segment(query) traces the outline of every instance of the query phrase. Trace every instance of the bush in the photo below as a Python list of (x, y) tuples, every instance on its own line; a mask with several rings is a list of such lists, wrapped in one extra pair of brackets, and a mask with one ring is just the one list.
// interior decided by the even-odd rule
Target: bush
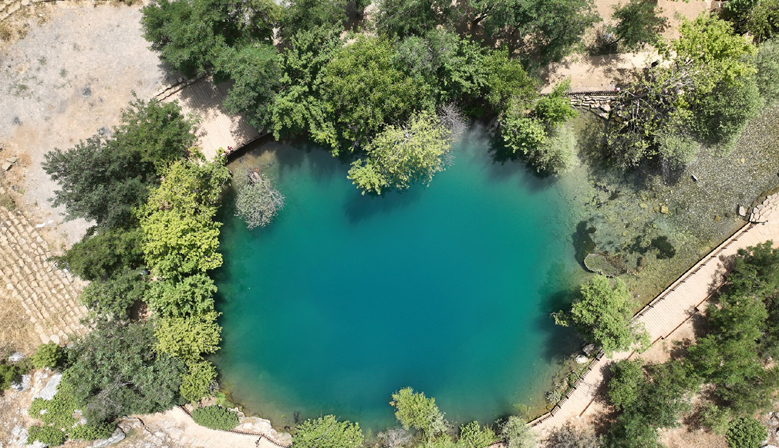
[(28, 432), (28, 444), (37, 441), (49, 446), (56, 446), (61, 445), (66, 441), (66, 436), (64, 432), (55, 428), (48, 426), (32, 426)]
[(87, 440), (89, 441), (109, 438), (112, 434), (116, 427), (113, 423), (104, 423), (100, 424), (87, 424), (74, 426), (69, 435), (73, 439)]
[(6, 390), (10, 387), (12, 382), (18, 378), (20, 374), (20, 370), (17, 365), (12, 364), (8, 364), (4, 362), (0, 362), (0, 391)]
[(767, 432), (765, 427), (760, 422), (753, 418), (740, 418), (732, 422), (727, 432), (727, 439), (728, 443), (731, 448), (759, 448), (764, 440), (767, 436)]
[(213, 429), (224, 430), (230, 430), (234, 428), (238, 425), (239, 421), (237, 414), (222, 407), (217, 405), (214, 405), (196, 409), (192, 412), (192, 416), (195, 422), (199, 425)]
[(505, 442), (507, 448), (532, 448), (536, 446), (536, 442), (534, 434), (527, 425), (526, 421), (516, 416), (512, 416), (502, 425), (500, 435)]
[(568, 125), (562, 125), (554, 128), (548, 135), (546, 141), (537, 147), (535, 151), (531, 151), (528, 155), (528, 159), (537, 171), (552, 174), (562, 173), (570, 170), (576, 162), (576, 137), (572, 127)]
[(53, 368), (57, 366), (63, 358), (64, 354), (63, 349), (57, 344), (53, 342), (40, 345), (35, 353), (32, 357), (33, 366), (37, 369), (49, 368)]

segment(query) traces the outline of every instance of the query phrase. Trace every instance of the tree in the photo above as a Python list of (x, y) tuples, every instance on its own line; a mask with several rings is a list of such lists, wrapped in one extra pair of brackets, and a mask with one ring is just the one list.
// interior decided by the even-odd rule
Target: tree
[(79, 301), (98, 316), (119, 319), (127, 319), (127, 311), (136, 302), (144, 299), (144, 295), (147, 287), (147, 282), (138, 271), (128, 269), (106, 279), (94, 280), (85, 287), (79, 297)]
[(585, 32), (595, 23), (601, 20), (594, 9), (592, 1), (558, 0), (511, 0), (507, 1), (491, 0), (472, 0), (468, 2), (469, 10), (473, 11), (472, 27), (483, 22), (484, 31), (494, 38), (506, 39), (526, 54), (531, 54), (541, 64), (560, 61), (580, 42)]
[(497, 440), (497, 438), (494, 432), (491, 428), (479, 426), (478, 422), (474, 421), (469, 423), (462, 425), (460, 429), (460, 433), (457, 442), (457, 446), (464, 448), (484, 448), (489, 446)]
[(150, 283), (144, 295), (145, 301), (154, 312), (163, 317), (183, 317), (203, 315), (214, 310), (214, 301), (213, 296), (217, 291), (214, 281), (207, 275), (203, 273), (198, 273), (193, 275), (182, 277), (176, 280), (159, 280)]
[(557, 448), (600, 448), (603, 444), (600, 436), (596, 435), (592, 428), (586, 427), (579, 429), (575, 428), (570, 422), (564, 425), (553, 429), (547, 437), (545, 441), (548, 445)]
[(400, 190), (406, 189), (413, 183), (419, 182), (428, 185), (436, 172), (444, 171), (446, 154), (450, 151), (452, 142), (449, 131), (444, 127), (436, 116), (429, 112), (412, 115), (407, 126), (400, 127), (388, 126), (365, 147), (366, 158), (354, 161), (347, 177), (363, 191), (381, 194), (383, 189), (392, 188)]
[(500, 437), (505, 441), (507, 448), (534, 448), (537, 446), (534, 434), (532, 432), (528, 426), (526, 421), (516, 416), (510, 416), (503, 424), (501, 427)]
[[(732, 27), (726, 22), (703, 14), (691, 22), (685, 20), (680, 27), (681, 37), (661, 47), (670, 65), (650, 67), (636, 77), (630, 85), (621, 91), (612, 105), (611, 117), (606, 139), (607, 147), (620, 165), (635, 166), (647, 159), (657, 159), (677, 168), (693, 158), (696, 146), (685, 140), (689, 134), (698, 139), (709, 139), (703, 143), (714, 144), (727, 143), (727, 137), (732, 138), (748, 117), (752, 115), (757, 104), (749, 77), (756, 71), (749, 59), (756, 49), (741, 37), (733, 34)], [(720, 129), (721, 122), (717, 119), (718, 110), (724, 99), (736, 93), (741, 100), (736, 107), (725, 111), (736, 121)]]
[(133, 209), (144, 203), (148, 195), (148, 189), (159, 182), (158, 171), (183, 155), (195, 139), (192, 133), (193, 122), (185, 117), (176, 103), (160, 103), (157, 99), (146, 102), (136, 99), (122, 114), (122, 123), (114, 129), (113, 136), (108, 138), (97, 135), (78, 143), (73, 149), (66, 151), (56, 149), (46, 154), (42, 166), (46, 172), (61, 188), (54, 193), (53, 206), (65, 205), (67, 219), (83, 218), (89, 221), (95, 221), (98, 227), (126, 227), (134, 225)]
[(570, 100), (566, 95), (570, 90), (570, 78), (555, 85), (551, 93), (538, 99), (533, 112), (534, 116), (544, 123), (549, 129), (565, 123), (570, 119), (575, 117), (579, 114), (573, 107)]
[[(431, 93), (437, 105), (448, 103), (466, 104), (475, 102), (489, 87), (489, 76), (493, 76), (493, 80), (503, 82), (502, 72), (496, 75), (487, 64), (487, 50), (469, 38), (461, 38), (455, 33), (441, 29), (434, 29), (421, 36), (413, 35), (398, 41), (395, 47), (396, 64), (408, 75), (424, 84)], [(511, 70), (517, 69), (517, 65), (510, 64), (505, 68), (505, 61), (501, 61), (493, 69), (506, 69), (507, 74), (512, 75)]]
[(136, 268), (141, 266), (143, 262), (142, 240), (143, 236), (142, 232), (136, 228), (127, 229), (112, 228), (98, 229), (93, 233), (85, 235), (80, 242), (76, 243), (61, 256), (52, 257), (60, 269), (67, 269), (82, 279), (90, 281), (104, 280), (118, 275), (127, 268)]
[(393, 48), (390, 42), (380, 38), (360, 36), (355, 42), (338, 50), (331, 61), (324, 67), (322, 85), (325, 109), (329, 115), (333, 117), (333, 128), (325, 131), (322, 135), (313, 135), (314, 139), (319, 143), (331, 146), (334, 155), (338, 155), (340, 146), (345, 143), (348, 149), (363, 145), (388, 122), (403, 123), (416, 111), (433, 107), (423, 85), (405, 74), (394, 65)]
[(645, 380), (643, 372), (643, 362), (640, 360), (622, 360), (611, 364), (610, 369), (612, 376), (608, 383), (608, 396), (609, 400), (617, 410), (623, 410), (632, 408), (638, 401), (641, 395)]
[(219, 347), (221, 329), (216, 322), (217, 314), (214, 310), (203, 314), (189, 317), (173, 317), (159, 319), (156, 325), (155, 334), (157, 341), (155, 348), (159, 353), (167, 354), (187, 363), (200, 361), (202, 354), (211, 354), (217, 351)]
[(692, 110), (694, 118), (691, 126), (699, 141), (710, 145), (725, 144), (735, 141), (746, 126), (749, 120), (755, 117), (763, 105), (755, 78), (752, 76), (748, 76), (733, 84), (720, 86), (694, 103)]
[(326, 110), (322, 88), (324, 75), (323, 69), (334, 56), (337, 49), (341, 47), (340, 30), (334, 27), (320, 26), (298, 32), (287, 41), (287, 48), (281, 55), (283, 71), (281, 76), (279, 90), (274, 98), (271, 128), (275, 138), (292, 137), (308, 132), (312, 139), (319, 141), (326, 140), (326, 136), (335, 134), (334, 124)]
[(730, 426), (727, 432), (727, 437), (728, 445), (733, 448), (755, 448), (760, 447), (767, 436), (767, 430), (760, 421), (750, 417), (748, 418), (741, 418), (733, 421)]
[(144, 238), (143, 248), (146, 262), (155, 274), (164, 278), (172, 278), (178, 275), (187, 275), (218, 268), (222, 263), (222, 258), (218, 250), (219, 243), (218, 239), (220, 223), (214, 221), (222, 187), (229, 178), (229, 172), (224, 165), (224, 160), (220, 157), (213, 162), (200, 164), (189, 161), (180, 161), (173, 164), (164, 174), (164, 180), (159, 187), (152, 191), (148, 201), (139, 211)]
[(364, 437), (358, 423), (352, 423), (347, 421), (339, 422), (334, 415), (327, 415), (314, 420), (309, 419), (297, 426), (293, 435), (293, 444), (299, 448), (357, 448), (363, 445)]
[(400, 422), (404, 429), (414, 428), (422, 432), (426, 438), (430, 439), (445, 431), (446, 427), (446, 423), (444, 419), (444, 414), (438, 409), (434, 398), (426, 398), (424, 393), (415, 393), (412, 388), (406, 387), (391, 395), (393, 400), (389, 403), (395, 408), (395, 413), (396, 419)]
[(755, 58), (756, 74), (756, 80), (761, 96), (768, 106), (774, 104), (779, 98), (779, 41), (775, 40), (769, 40), (760, 45), (758, 52)]
[(153, 327), (149, 324), (110, 322), (98, 322), (96, 330), (74, 342), (74, 346), (67, 351), (69, 367), (64, 371), (58, 394), (64, 391), (75, 399), (90, 425), (112, 420), (118, 416), (159, 412), (180, 403), (179, 388), (183, 365), (178, 361), (154, 350)]
[(422, 36), (434, 29), (439, 25), (444, 25), (450, 20), (452, 12), (452, 3), (444, 0), (381, 0), (378, 4), (378, 11), (376, 17), (376, 27), (379, 32), (391, 38), (401, 38), (409, 36)]
[(594, 343), (603, 348), (604, 352), (609, 355), (616, 351), (626, 350), (635, 345), (645, 349), (649, 342), (649, 337), (643, 326), (631, 321), (633, 307), (636, 303), (624, 283), (619, 279), (615, 279), (613, 286), (605, 276), (599, 275), (581, 286), (580, 295), (573, 303), (570, 315), (570, 319), (577, 330), (586, 341)]
[(249, 42), (272, 42), (273, 27), (278, 26), (281, 10), (273, 0), (255, 0), (243, 1), (221, 0), (161, 0), (143, 8), (141, 21), (145, 39), (150, 42), (153, 50), (160, 52), (160, 58), (190, 78), (201, 74), (214, 67), (222, 52), (229, 48)]
[(612, 17), (617, 23), (611, 30), (616, 37), (615, 43), (619, 43), (625, 49), (631, 51), (642, 48), (645, 44), (655, 45), (660, 41), (662, 32), (668, 27), (668, 20), (660, 15), (662, 11), (654, 0), (630, 0), (627, 4), (614, 6)]
[(234, 81), (224, 104), (227, 111), (245, 116), (250, 125), (258, 129), (264, 129), (272, 123), (272, 111), (274, 98), (280, 84), (281, 70), (280, 58), (277, 50), (271, 44), (261, 43), (246, 45), (238, 49), (231, 48), (221, 53), (216, 63), (218, 70)]
[(756, 42), (763, 42), (776, 36), (779, 32), (779, 0), (762, 0), (753, 7), (750, 13), (745, 26), (746, 30), (753, 36)]
[(284, 196), (257, 172), (249, 172), (245, 170), (237, 172), (233, 179), (237, 194), (235, 203), (236, 207), (235, 215), (241, 217), (246, 223), (250, 230), (258, 227), (265, 227), (277, 216), (279, 211), (284, 205)]
[(509, 53), (505, 48), (491, 52), (484, 62), (486, 66), (488, 74), (486, 99), (493, 109), (499, 112), (505, 111), (512, 107), (523, 109), (535, 99), (536, 95), (534, 82), (523, 68), (520, 62), (509, 58)]
[(187, 373), (183, 375), (180, 388), (180, 393), (183, 399), (189, 402), (195, 402), (211, 394), (214, 390), (216, 386), (216, 381), (217, 374), (215, 366), (211, 363), (202, 359), (201, 361), (191, 361), (187, 363)]
[(320, 27), (334, 28), (342, 31), (347, 19), (346, 11), (345, 7), (348, 2), (343, 0), (291, 0), (286, 8), (280, 32), (283, 39), (288, 40), (302, 32)]
[(39, 345), (36, 351), (32, 357), (32, 364), (35, 369), (54, 368), (60, 364), (64, 356), (64, 351), (59, 345), (53, 342)]

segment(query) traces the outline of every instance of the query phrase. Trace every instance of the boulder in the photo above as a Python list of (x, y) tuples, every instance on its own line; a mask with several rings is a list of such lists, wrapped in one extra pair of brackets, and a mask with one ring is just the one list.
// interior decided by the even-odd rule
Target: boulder
[(90, 446), (93, 448), (104, 448), (117, 443), (125, 439), (125, 433), (121, 429), (117, 427), (110, 437), (106, 439), (97, 440)]
[(583, 347), (582, 351), (588, 356), (592, 355), (595, 352), (596, 348), (594, 344), (588, 344)]
[(57, 391), (57, 388), (62, 378), (62, 374), (54, 374), (48, 381), (45, 387), (32, 398), (41, 398), (45, 400), (51, 400), (55, 395)]
[(14, 352), (16, 353), (11, 354), (8, 359), (9, 362), (18, 362), (24, 359), (24, 355), (18, 352)]
[(669, 213), (669, 209), (667, 205), (662, 205), (660, 208), (660, 213), (664, 214), (668, 214)]
[(746, 217), (746, 212), (747, 214), (746, 208), (740, 205), (738, 207), (738, 215), (742, 217)]
[(585, 363), (590, 359), (586, 356), (582, 355), (578, 355), (577, 357), (576, 355), (575, 362), (578, 364), (583, 364)]

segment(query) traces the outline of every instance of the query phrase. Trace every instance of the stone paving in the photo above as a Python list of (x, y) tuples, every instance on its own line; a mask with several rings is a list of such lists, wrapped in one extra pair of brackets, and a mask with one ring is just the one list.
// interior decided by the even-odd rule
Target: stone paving
[[(0, 274), (2, 278), (0, 285), (0, 300), (9, 300), (18, 301), (26, 311), (22, 318), (31, 321), (42, 342), (54, 341), (60, 343), (66, 342), (71, 335), (85, 333), (85, 328), (79, 321), (87, 315), (87, 309), (78, 303), (78, 296), (81, 288), (80, 281), (75, 280), (69, 273), (59, 269), (47, 259), (52, 256), (48, 244), (41, 236), (39, 232), (20, 211), (8, 211), (0, 206)], [(0, 195), (6, 191), (0, 186)]]

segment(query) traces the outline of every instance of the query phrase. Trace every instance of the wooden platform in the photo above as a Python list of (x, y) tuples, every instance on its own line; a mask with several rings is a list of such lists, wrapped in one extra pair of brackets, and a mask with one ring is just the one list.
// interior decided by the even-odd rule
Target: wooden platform
[[(777, 204), (767, 204), (760, 223), (748, 223), (697, 263), (638, 313), (633, 318), (646, 327), (653, 345), (667, 337), (688, 320), (723, 282), (726, 271), (725, 263), (735, 255), (739, 249), (757, 245), (768, 240), (779, 241), (779, 214)], [(612, 362), (633, 357), (634, 352), (622, 352), (593, 362), (589, 371), (570, 395), (549, 413), (542, 416), (530, 423), (539, 434), (544, 435), (550, 430), (584, 414), (604, 385), (604, 377)]]
[(229, 83), (214, 85), (210, 76), (200, 78), (193, 82), (185, 82), (161, 92), (157, 97), (163, 101), (178, 101), (185, 113), (197, 116), (201, 121), (196, 130), (198, 145), (208, 160), (213, 160), (220, 148), (226, 151), (230, 148), (237, 149), (255, 140), (261, 136), (243, 117), (228, 114), (224, 109), (222, 104), (227, 95)]

